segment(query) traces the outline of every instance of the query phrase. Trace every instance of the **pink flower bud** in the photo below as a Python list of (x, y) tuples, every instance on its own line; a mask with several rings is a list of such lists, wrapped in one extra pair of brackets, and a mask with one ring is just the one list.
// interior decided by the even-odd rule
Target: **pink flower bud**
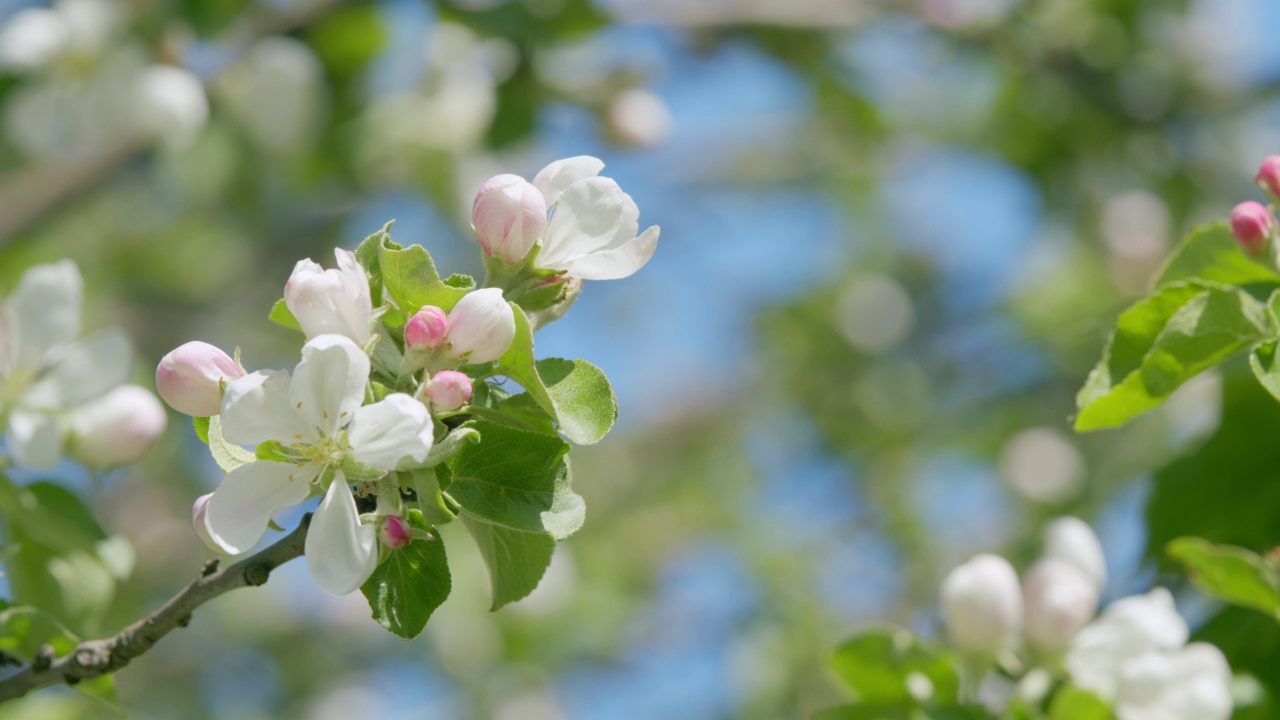
[(245, 374), (226, 353), (216, 347), (204, 342), (194, 341), (180, 346), (163, 357), (156, 370), (156, 387), (162, 398), (172, 407), (180, 412), (196, 417), (208, 417), (219, 414), (222, 396), (222, 381), (229, 382), (241, 377)]
[(212, 497), (213, 493), (209, 493), (199, 497), (194, 503), (192, 508), (193, 524), (196, 533), (205, 545), (216, 552), (226, 552), (213, 541), (206, 524), (206, 510), (209, 499)]
[(1239, 203), (1233, 210), (1231, 216), (1232, 231), (1242, 248), (1251, 256), (1260, 257), (1265, 253), (1267, 245), (1275, 229), (1276, 223), (1270, 212), (1262, 204), (1252, 201)]
[(447, 319), (446, 313), (440, 308), (435, 306), (423, 306), (414, 316), (410, 318), (405, 327), (405, 339), (406, 347), (411, 350), (432, 350), (438, 348), (443, 344), (445, 336)]
[(433, 412), (448, 412), (456, 410), (467, 404), (472, 396), (473, 389), (471, 380), (465, 373), (449, 370), (443, 370), (435, 374), (425, 385), (423, 392)]
[(404, 548), (412, 542), (412, 529), (404, 519), (398, 516), (393, 515), (385, 517), (379, 533), (382, 543), (388, 547), (394, 549)]
[(1274, 199), (1280, 198), (1280, 155), (1273, 155), (1264, 159), (1255, 177), (1255, 184)]
[(100, 397), (74, 409), (69, 414), (70, 444), (73, 455), (87, 465), (98, 467), (116, 467), (137, 462), (147, 454), (163, 432), (167, 424), (167, 416), (161, 404), (150, 391), (135, 385), (121, 385)]
[(497, 257), (510, 266), (525, 259), (546, 228), (548, 205), (537, 188), (519, 176), (504, 173), (489, 179), (479, 190), (473, 204), (473, 224), (477, 238), (487, 256)]
[(471, 292), (462, 298), (449, 314), (446, 329), (447, 340), (451, 346), (450, 355), (453, 359), (465, 363), (483, 363), (498, 359), (504, 354), (514, 340), (516, 328), (513, 311), (498, 288), (486, 288)]
[(1025, 619), (1024, 636), (1027, 644), (1033, 651), (1046, 658), (1053, 658), (1065, 651), (1074, 637), (1095, 615), (1099, 598), (1098, 586), (1090, 575), (1076, 565), (1066, 560), (1055, 558), (1045, 558), (1036, 563), (1026, 575), (1023, 587), (1025, 602)]

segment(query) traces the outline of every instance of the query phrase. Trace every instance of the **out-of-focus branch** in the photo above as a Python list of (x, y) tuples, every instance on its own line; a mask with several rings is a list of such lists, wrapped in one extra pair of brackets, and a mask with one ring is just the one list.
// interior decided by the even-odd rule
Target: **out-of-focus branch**
[[(60, 160), (17, 170), (0, 176), (0, 247), (40, 219), (66, 202), (90, 190), (108, 178), (113, 171), (150, 148), (151, 143), (138, 140), (126, 140), (111, 148), (105, 148), (91, 158), (74, 161)], [(342, 5), (345, 0), (318, 0), (296, 13), (283, 16), (272, 15), (263, 18), (240, 33), (242, 39), (236, 43), (240, 56), (259, 38), (290, 32), (310, 25)]]
[(71, 684), (117, 671), (148, 650), (170, 631), (188, 624), (194, 611), (205, 603), (232, 590), (265, 584), (274, 568), (302, 555), (310, 517), (308, 513), (293, 532), (264, 550), (222, 569), (218, 569), (216, 560), (211, 560), (200, 575), (157, 610), (110, 637), (82, 642), (69, 654), (55, 658), (50, 647), (45, 646), (35, 660), (17, 672), (0, 680), (0, 703), (22, 697), (34, 690), (54, 684)]

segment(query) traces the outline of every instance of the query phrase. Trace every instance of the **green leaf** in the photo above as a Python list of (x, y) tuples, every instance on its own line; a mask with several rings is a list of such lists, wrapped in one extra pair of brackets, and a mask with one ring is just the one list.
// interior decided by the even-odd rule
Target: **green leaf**
[(931, 706), (924, 709), (893, 704), (865, 704), (859, 703), (821, 710), (812, 716), (812, 720), (987, 720), (992, 717), (981, 708), (956, 704), (941, 706)]
[(284, 299), (280, 298), (273, 306), (267, 317), (270, 321), (287, 328), (302, 332), (302, 328), (296, 318), (289, 309)]
[(451, 589), (451, 579), (443, 543), (438, 537), (433, 540), (415, 539), (405, 548), (391, 549), (361, 590), (369, 602), (373, 617), (383, 627), (402, 638), (411, 639), (421, 633), (431, 615), (447, 598)]
[(493, 595), (491, 610), (496, 611), (505, 605), (525, 597), (536, 588), (550, 563), (555, 547), (555, 538), (549, 533), (525, 532), (477, 520), (469, 515), (462, 515), (463, 523), (476, 542), (489, 572)]
[(1068, 685), (1060, 689), (1054, 696), (1049, 709), (1049, 720), (1114, 720), (1114, 715), (1109, 705), (1103, 700), (1090, 692)]
[(432, 526), (445, 525), (457, 517), (443, 496), (440, 479), (437, 474), (438, 470), (448, 471), (447, 465), (441, 465), (434, 468), (421, 468), (399, 473), (399, 480), (401, 487), (411, 487), (416, 493), (420, 512), (425, 522)]
[(422, 467), (432, 467), (451, 458), (467, 445), (476, 443), (480, 441), (480, 435), (471, 424), (465, 424), (452, 430), (441, 440), (434, 443), (423, 463)]
[(1271, 340), (1258, 344), (1249, 355), (1251, 369), (1259, 382), (1270, 394), (1280, 401), (1280, 369), (1277, 365), (1276, 358), (1277, 340)]
[(1207, 594), (1235, 604), (1255, 608), (1280, 619), (1280, 572), (1274, 563), (1247, 549), (1228, 545), (1217, 545), (1198, 537), (1183, 537), (1170, 542), (1167, 547), (1167, 553), (1185, 566), (1196, 586)]
[[(7, 608), (0, 612), (0, 651), (30, 664), (44, 644), (49, 644), (57, 656), (63, 656), (73, 651), (82, 639), (52, 617), (35, 608), (19, 606)], [(80, 692), (103, 703), (114, 710), (114, 715), (123, 717), (123, 711), (119, 706), (113, 678), (110, 674), (82, 681), (73, 686)]]
[(1181, 282), (1168, 285), (1124, 312), (1100, 363), (1092, 372), (1076, 399), (1080, 410), (1074, 426), (1081, 431), (1118, 426), (1141, 413), (1158, 406), (1184, 382), (1257, 342), (1272, 332), (1263, 306), (1242, 290), (1199, 283)]
[(354, 253), (358, 262), (364, 267), (369, 277), (372, 302), (376, 307), (384, 302), (384, 287), (380, 262), (381, 253), (384, 243), (395, 244), (390, 241), (390, 230), (395, 221), (393, 220), (384, 224), (382, 228), (366, 237), (357, 247)]
[(240, 446), (229, 443), (222, 437), (220, 416), (214, 416), (209, 419), (207, 435), (209, 447), (213, 458), (216, 463), (224, 472), (229, 473), (241, 466), (257, 460), (254, 454)]
[(933, 703), (947, 704), (956, 702), (959, 689), (957, 661), (950, 653), (900, 628), (883, 628), (861, 634), (845, 642), (836, 650), (828, 665), (842, 681), (857, 693), (860, 700), (866, 703), (917, 705)]
[(210, 422), (210, 418), (206, 417), (193, 417), (192, 419), (195, 432), (197, 436), (204, 444), (208, 445), (209, 441), (208, 434), (208, 430)]
[(511, 346), (498, 362), (499, 372), (519, 383), (533, 400), (555, 420), (561, 433), (573, 443), (587, 445), (597, 442), (608, 432), (617, 416), (616, 398), (603, 372), (586, 361), (551, 358), (536, 362), (534, 350), (533, 331), (526, 315), (518, 305), (511, 304), (516, 322), (516, 334)]
[(448, 490), (449, 497), (475, 519), (529, 532), (550, 532), (556, 535), (577, 523), (569, 533), (581, 526), (581, 500), (570, 488), (568, 468), (563, 459), (570, 447), (557, 437), (507, 427), (486, 421), (477, 421), (474, 427), (480, 434), (480, 443), (466, 445), (449, 463), (454, 476)]
[(1273, 268), (1246, 255), (1239, 246), (1226, 223), (1219, 222), (1193, 229), (1174, 250), (1159, 273), (1153, 287), (1158, 287), (1175, 282), (1187, 280), (1203, 280), (1227, 285), (1280, 284), (1280, 274)]
[(467, 289), (452, 286), (442, 281), (428, 252), (420, 245), (411, 245), (403, 248), (390, 240), (389, 236), (383, 236), (378, 261), (386, 297), (398, 308), (398, 313), (389, 312), (383, 317), (387, 325), (395, 327), (403, 324), (407, 318), (426, 305), (434, 305), (448, 312), (464, 296), (468, 293)]

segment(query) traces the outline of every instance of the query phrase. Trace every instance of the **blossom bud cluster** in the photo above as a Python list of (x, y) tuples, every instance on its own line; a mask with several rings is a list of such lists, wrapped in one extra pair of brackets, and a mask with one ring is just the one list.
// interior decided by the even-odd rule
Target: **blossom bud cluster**
[[(1270, 256), (1277, 232), (1277, 223), (1271, 208), (1255, 201), (1245, 201), (1235, 206), (1232, 211), (1230, 221), (1231, 231), (1244, 251), (1251, 256), (1257, 258), (1266, 258)], [(1273, 202), (1280, 202), (1280, 156), (1269, 156), (1262, 163), (1255, 176), (1255, 183), (1267, 196)]]
[(424, 306), (407, 322), (404, 334), (406, 349), (424, 352), (442, 351), (452, 364), (478, 364), (497, 360), (507, 351), (515, 337), (516, 329), (514, 314), (499, 288), (486, 288), (469, 293), (448, 313), (436, 306)]
[(70, 259), (30, 268), (0, 308), (0, 419), (4, 420), (7, 449), (17, 463), (37, 467), (51, 467), (66, 453), (88, 466), (111, 468), (140, 461), (160, 438), (168, 421), (162, 406), (151, 392), (139, 386), (125, 384), (132, 362), (132, 345), (120, 330), (110, 329), (80, 338), (84, 285), (77, 266)]
[[(1232, 706), (1228, 686), (1231, 675), (1224, 656), (1214, 646), (1202, 643), (1187, 644), (1187, 625), (1174, 609), (1171, 595), (1163, 588), (1114, 602), (1095, 620), (1099, 598), (1106, 581), (1105, 559), (1095, 534), (1081, 519), (1064, 517), (1046, 526), (1043, 556), (1025, 572), (1020, 586), (1013, 565), (998, 555), (982, 554), (954, 569), (941, 585), (941, 604), (949, 638), (956, 649), (982, 666), (1022, 651), (1032, 667), (1064, 665), (1073, 684), (1111, 703), (1118, 720), (1140, 720), (1157, 717), (1178, 720), (1227, 720)], [(1184, 690), (1185, 682), (1194, 679), (1199, 690), (1191, 698)]]

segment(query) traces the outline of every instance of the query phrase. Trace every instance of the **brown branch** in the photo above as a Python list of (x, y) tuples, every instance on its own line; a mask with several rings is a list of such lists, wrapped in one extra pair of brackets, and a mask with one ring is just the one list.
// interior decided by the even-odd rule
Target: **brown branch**
[(0, 703), (22, 697), (32, 691), (49, 685), (64, 684), (72, 685), (84, 680), (116, 672), (147, 651), (172, 630), (187, 626), (194, 611), (205, 603), (232, 590), (265, 584), (275, 568), (303, 554), (305, 539), (311, 516), (307, 514), (294, 531), (273, 545), (225, 568), (218, 569), (218, 560), (210, 560), (200, 575), (157, 610), (108, 638), (83, 641), (69, 654), (56, 658), (47, 644), (30, 664), (13, 674), (0, 680)]

